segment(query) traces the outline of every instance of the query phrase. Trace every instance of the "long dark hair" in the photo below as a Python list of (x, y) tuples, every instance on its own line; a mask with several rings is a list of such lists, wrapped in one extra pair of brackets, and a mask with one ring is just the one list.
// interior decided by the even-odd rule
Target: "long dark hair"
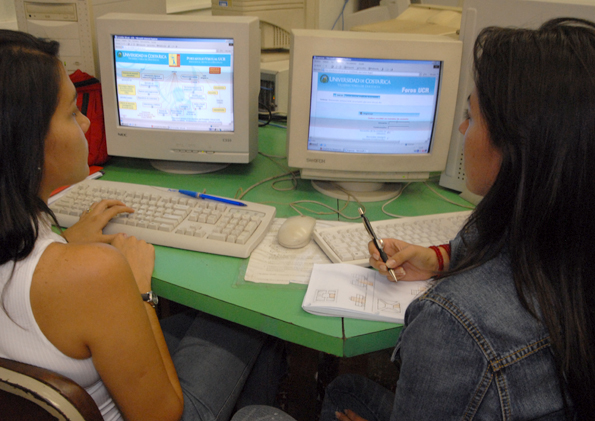
[(31, 253), (38, 235), (38, 217), (43, 212), (51, 213), (48, 207), (38, 196), (43, 173), (45, 139), (48, 132), (51, 119), (57, 107), (60, 84), (60, 62), (57, 57), (59, 45), (56, 41), (45, 41), (25, 33), (7, 30), (0, 30), (0, 265), (10, 261), (19, 261)]
[(595, 350), (595, 219), (592, 215), (595, 207), (595, 24), (581, 19), (560, 18), (546, 22), (537, 30), (489, 27), (483, 30), (477, 38), (474, 49), (474, 75), (480, 111), (487, 125), (491, 141), (502, 153), (503, 159), (501, 168), (493, 186), (472, 215), (467, 227), (474, 227), (478, 235), (468, 246), (466, 257), (454, 270), (459, 271), (478, 265), (492, 258), (506, 245), (509, 249), (516, 288), (523, 305), (544, 323), (548, 330), (562, 388), (568, 392), (579, 419), (591, 419), (595, 411)]

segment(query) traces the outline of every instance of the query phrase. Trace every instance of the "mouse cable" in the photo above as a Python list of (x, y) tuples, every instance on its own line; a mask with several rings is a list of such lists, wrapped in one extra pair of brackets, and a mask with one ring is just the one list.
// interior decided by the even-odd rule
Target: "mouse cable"
[[(257, 152), (261, 155), (272, 160), (275, 159), (285, 159), (288, 157), (286, 156), (280, 155), (276, 155), (266, 154), (262, 152)], [(289, 171), (289, 167), (285, 167), (287, 168), (283, 168), (287, 171)], [(274, 161), (273, 162), (279, 166), (281, 166), (280, 164)]]
[[(273, 184), (272, 188), (278, 191), (286, 191), (295, 190), (297, 185), (297, 181), (296, 177), (298, 172), (296, 171), (281, 174), (264, 179), (257, 183), (244, 190), (240, 187), (236, 193), (235, 198), (237, 199), (241, 199), (251, 190), (269, 181), (276, 180)], [(293, 185), (291, 188), (281, 189), (273, 186), (275, 183), (284, 182), (287, 181), (291, 181)], [(280, 180), (279, 179), (283, 177), (287, 177)]]
[[(343, 213), (347, 206), (353, 201), (357, 202), (359, 206), (365, 209), (365, 207), (354, 195), (338, 186), (335, 186), (347, 194), (348, 198), (343, 207), (338, 210), (320, 202), (308, 200), (295, 201), (290, 203), (260, 202), (266, 204), (288, 205), (299, 214), (304, 215), (299, 209), (304, 210), (316, 215), (327, 215), (336, 214), (350, 220), (360, 219), (359, 213), (357, 216), (349, 216)], [(284, 173), (264, 179), (259, 182), (254, 184), (245, 190), (239, 188), (235, 196), (236, 199), (241, 199), (251, 190), (269, 181), (273, 181), (272, 188), (277, 191), (288, 191), (297, 189), (297, 185), (298, 179), (302, 179), (299, 175), (299, 171), (289, 171)], [(301, 205), (303, 203), (310, 203), (328, 208), (331, 212), (318, 212)], [(282, 189), (274, 186), (277, 183), (288, 181), (292, 181), (292, 187)], [(273, 158), (285, 158), (270, 155), (262, 154), (281, 168), (285, 169), (282, 165), (274, 161)]]
[[(356, 216), (349, 216), (343, 213), (345, 209), (352, 201), (346, 201), (343, 207), (339, 210), (332, 208), (332, 207), (321, 202), (309, 200), (300, 200), (289, 203), (289, 206), (296, 211), (299, 215), (305, 215), (299, 209), (306, 211), (311, 214), (318, 215), (331, 215), (335, 214), (349, 220), (356, 220), (361, 218), (359, 214)], [(307, 207), (302, 205), (308, 203), (313, 204), (318, 206), (322, 206), (330, 210), (328, 212), (316, 211)]]
[(285, 159), (287, 156), (278, 156), (261, 153), (261, 155), (267, 158), (281, 169), (291, 176), (292, 186), (287, 188), (282, 188), (276, 187), (277, 183), (288, 181), (288, 179), (283, 179), (274, 181), (271, 186), (274, 190), (279, 191), (288, 191), (297, 190), (297, 184), (298, 184), (297, 180), (299, 177), (299, 170), (291, 170), (288, 166), (276, 161), (275, 159)]
[(402, 183), (400, 189), (397, 195), (389, 200), (383, 204), (382, 209), (381, 207), (382, 212), (388, 216), (395, 218), (399, 218), (406, 217), (405, 215), (393, 214), (389, 212), (384, 208), (399, 198), (407, 187), (412, 184), (411, 183), (411, 182), (404, 185)]
[[(474, 206), (471, 206), (455, 202), (449, 199), (440, 193), (432, 186), (425, 180), (424, 184), (430, 191), (436, 195), (442, 200), (446, 202), (463, 208), (470, 209), (474, 209)], [(408, 183), (402, 187), (398, 195), (394, 197), (389, 200), (382, 206), (382, 210), (384, 214), (391, 217), (400, 218), (407, 217), (407, 215), (394, 214), (386, 210), (386, 206), (387, 206), (391, 203), (399, 198), (403, 192), (411, 183)]]
[[(237, 191), (235, 195), (235, 199), (242, 199), (248, 192), (254, 188), (259, 186), (269, 181), (274, 180), (272, 187), (274, 190), (281, 191), (289, 191), (297, 189), (297, 178), (296, 178), (300, 171), (293, 171), (288, 167), (280, 164), (274, 159), (284, 159), (286, 156), (278, 156), (266, 154), (259, 152), (257, 153), (267, 158), (276, 165), (284, 171), (284, 173), (264, 179), (253, 185), (244, 190), (241, 186)], [(276, 187), (276, 183), (284, 182), (287, 181), (292, 181), (292, 186), (284, 189)], [(280, 180), (277, 179), (288, 176), (292, 178), (287, 178)]]
[[(342, 212), (349, 206), (350, 203), (355, 202), (365, 211), (365, 205), (351, 192), (345, 189), (339, 185), (333, 182), (331, 182), (333, 186), (347, 195), (347, 199), (344, 204), (342, 208), (337, 210), (323, 203), (317, 201), (307, 200), (302, 200), (293, 202), (289, 204), (295, 211), (302, 215), (303, 215), (298, 209), (300, 208), (309, 212), (316, 215), (330, 215), (335, 214), (349, 220), (355, 220), (360, 219), (360, 215), (354, 216), (349, 216)], [(321, 206), (328, 208), (331, 212), (317, 212), (304, 206), (301, 206), (302, 203), (309, 203)]]

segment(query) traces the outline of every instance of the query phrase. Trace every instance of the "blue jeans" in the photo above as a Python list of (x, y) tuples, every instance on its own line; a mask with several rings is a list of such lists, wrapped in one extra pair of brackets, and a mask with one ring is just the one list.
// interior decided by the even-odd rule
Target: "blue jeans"
[(339, 376), (327, 386), (321, 412), (320, 421), (336, 421), (335, 411), (343, 412), (347, 409), (352, 410), (360, 416), (368, 421), (386, 421), (390, 420), (394, 402), (394, 394), (387, 389), (367, 378), (359, 375), (349, 374)]
[(237, 407), (253, 404), (274, 404), (278, 385), (283, 370), (282, 353), (279, 341), (263, 333), (199, 312), (186, 312), (161, 320), (162, 329), (183, 390), (184, 404), (183, 421), (228, 421)]

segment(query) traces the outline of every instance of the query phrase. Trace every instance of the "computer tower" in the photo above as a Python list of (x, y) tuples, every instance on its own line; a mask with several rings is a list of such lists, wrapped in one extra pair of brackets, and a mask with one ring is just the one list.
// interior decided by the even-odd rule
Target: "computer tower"
[(21, 0), (15, 0), (15, 8), (19, 30), (40, 37), (55, 40), (60, 43), (60, 58), (66, 68), (68, 75), (78, 69), (94, 76), (98, 76), (99, 68), (95, 50), (95, 36), (92, 5), (90, 0), (39, 0), (32, 2)]
[(15, 7), (18, 29), (36, 36), (55, 40), (60, 43), (60, 58), (64, 64), (68, 73), (72, 73), (77, 69), (99, 78), (99, 65), (97, 57), (95, 34), (95, 19), (110, 12), (120, 12), (166, 14), (166, 0), (37, 0), (33, 1), (15, 0)]
[(287, 116), (289, 92), (289, 60), (281, 60), (283, 61), (261, 62), (261, 87), (259, 97), (259, 109), (270, 110), (272, 114), (283, 116)]
[(467, 107), (467, 99), (474, 86), (472, 71), (473, 57), (472, 51), (475, 40), (480, 31), (487, 26), (495, 26), (536, 28), (549, 19), (557, 17), (575, 17), (595, 21), (595, 2), (588, 3), (582, 0), (464, 0), (460, 37), (463, 42), (463, 50), (457, 100), (455, 111), (455, 123), (452, 131), (450, 149), (445, 171), (441, 175), (440, 182), (441, 186), (462, 192), (462, 196), (472, 201), (477, 201), (478, 197), (469, 193), (466, 188), (466, 179), (463, 154), (464, 137), (458, 130), (459, 123), (463, 121), (465, 111)]

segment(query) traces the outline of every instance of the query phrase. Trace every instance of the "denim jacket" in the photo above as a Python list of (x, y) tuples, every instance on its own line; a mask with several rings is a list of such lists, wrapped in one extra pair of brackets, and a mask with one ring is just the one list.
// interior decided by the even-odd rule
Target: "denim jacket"
[[(497, 257), (478, 267), (459, 274), (444, 278), (410, 305), (406, 313), (405, 324), (394, 353), (395, 362), (401, 367), (391, 420), (564, 420), (562, 393), (558, 382), (547, 330), (520, 304), (512, 277), (509, 254), (504, 250)], [(460, 235), (451, 242), (453, 266), (462, 257), (465, 248)]]

